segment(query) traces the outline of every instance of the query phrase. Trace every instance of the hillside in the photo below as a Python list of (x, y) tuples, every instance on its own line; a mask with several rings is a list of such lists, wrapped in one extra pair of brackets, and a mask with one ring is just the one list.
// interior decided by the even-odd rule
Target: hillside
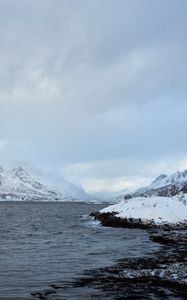
[(163, 174), (156, 178), (149, 186), (145, 187), (139, 189), (134, 192), (127, 194), (124, 195), (124, 198), (127, 199), (137, 197), (147, 197), (154, 196), (167, 197), (171, 197), (181, 193), (183, 194), (187, 193), (187, 170), (181, 172), (177, 172), (173, 174), (168, 176), (168, 175)]
[(5, 170), (0, 166), (0, 200), (45, 200), (52, 201), (50, 200), (76, 201), (74, 200), (81, 201), (89, 199), (89, 195), (88, 195), (80, 188), (68, 182), (63, 178), (58, 179), (58, 184), (54, 184), (52, 181), (48, 180), (44, 177), (34, 174), (21, 166), (9, 170)]

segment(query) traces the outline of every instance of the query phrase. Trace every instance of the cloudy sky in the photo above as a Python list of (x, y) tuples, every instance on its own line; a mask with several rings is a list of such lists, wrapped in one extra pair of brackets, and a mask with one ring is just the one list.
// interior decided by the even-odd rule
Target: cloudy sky
[(65, 0), (0, 0), (0, 150), (1, 164), (11, 164), (17, 162), (27, 162), (39, 168), (52, 170), (83, 186), (89, 191), (102, 190), (114, 190), (142, 185), (161, 173), (170, 172), (187, 168), (187, 140), (186, 136), (187, 118), (187, 0), (181, 0)]

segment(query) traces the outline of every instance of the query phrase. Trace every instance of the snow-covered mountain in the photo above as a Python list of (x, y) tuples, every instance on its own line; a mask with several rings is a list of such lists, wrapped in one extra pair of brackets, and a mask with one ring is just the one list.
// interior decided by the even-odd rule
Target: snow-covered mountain
[(89, 201), (94, 200), (94, 197), (93, 197), (85, 192), (82, 188), (67, 181), (62, 177), (58, 177), (55, 181), (54, 179), (54, 184), (61, 192), (64, 198), (68, 198), (70, 201), (70, 197), (73, 200), (78, 200)]
[(153, 181), (149, 187), (151, 189), (161, 188), (162, 187), (175, 184), (176, 185), (182, 185), (187, 182), (187, 170), (181, 172), (177, 172), (169, 176), (165, 174), (162, 174)]
[(187, 193), (187, 170), (181, 172), (177, 172), (171, 175), (168, 175), (162, 174), (153, 181), (148, 187), (144, 187), (139, 189), (134, 192), (127, 194), (124, 195), (125, 199), (136, 197), (140, 197), (157, 196), (167, 197), (174, 196), (180, 193)]
[(17, 167), (19, 168), (14, 168), (10, 170), (3, 170), (3, 168), (0, 168), (0, 199), (9, 200), (31, 200), (29, 199), (36, 200), (47, 200), (54, 199), (56, 200), (61, 199), (61, 194), (57, 189), (43, 184), (36, 178), (30, 174), (22, 167)]
[(21, 166), (9, 170), (5, 170), (0, 166), (0, 199), (3, 200), (62, 200), (66, 201), (81, 200), (89, 200), (89, 196), (80, 188), (64, 180), (63, 178), (59, 179), (57, 186), (51, 181), (40, 175), (34, 174), (29, 171)]

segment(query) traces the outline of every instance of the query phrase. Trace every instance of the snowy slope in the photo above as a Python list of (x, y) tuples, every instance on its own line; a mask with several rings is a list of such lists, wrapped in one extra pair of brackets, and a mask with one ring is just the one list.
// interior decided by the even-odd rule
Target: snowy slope
[[(130, 199), (126, 201), (124, 200), (116, 204), (103, 209), (100, 212), (102, 213), (113, 212), (117, 213), (117, 216), (121, 218), (133, 218), (137, 219), (141, 218), (142, 222), (147, 222), (145, 221), (153, 220), (155, 224), (172, 223), (178, 223), (182, 222), (182, 223), (187, 221), (187, 209), (186, 202), (183, 198), (181, 202), (177, 197), (169, 198), (171, 197), (135, 197), (137, 198)], [(187, 199), (187, 195), (185, 195), (185, 199)]]
[(147, 197), (153, 196), (170, 197), (176, 195), (180, 193), (187, 193), (187, 170), (186, 170), (182, 172), (177, 172), (169, 176), (164, 174), (163, 174), (158, 177), (148, 186), (137, 190), (127, 195), (126, 193), (125, 197), (126, 199), (136, 197), (142, 196)]
[(58, 200), (71, 201), (78, 200), (80, 201), (89, 200), (89, 196), (80, 188), (66, 181), (62, 178), (59, 179), (57, 184), (55, 185), (53, 181), (42, 176), (40, 172), (35, 171), (31, 172), (31, 171), (21, 166), (9, 170), (5, 170), (0, 166), (0, 199), (3, 200)]
[(11, 170), (5, 171), (1, 171), (0, 174), (0, 198), (3, 199), (9, 199), (30, 200), (28, 199), (38, 200), (42, 199), (45, 200), (56, 199), (56, 200), (61, 198), (61, 196), (60, 192), (56, 189), (52, 187), (43, 185), (43, 184), (21, 167), (19, 167)]
[(161, 175), (157, 178), (150, 184), (149, 189), (155, 189), (163, 187), (169, 185), (175, 184), (177, 185), (181, 185), (187, 182), (187, 170), (186, 170), (182, 172), (177, 172), (169, 176), (164, 174)]
[(58, 174), (57, 174), (53, 171), (45, 171), (45, 173), (40, 170), (37, 169), (32, 166), (25, 165), (24, 168), (28, 172), (39, 181), (43, 183), (44, 185), (49, 186), (55, 187), (58, 190), (65, 200), (70, 201), (78, 200), (79, 201), (85, 201), (89, 200), (93, 201), (94, 197), (92, 197), (88, 194), (80, 187), (64, 179), (64, 177)]
[(54, 183), (63, 195), (66, 198), (70, 198), (78, 200), (89, 201), (94, 200), (94, 197), (91, 197), (91, 195), (87, 194), (82, 188), (71, 183), (67, 181), (61, 176), (56, 180), (54, 180)]

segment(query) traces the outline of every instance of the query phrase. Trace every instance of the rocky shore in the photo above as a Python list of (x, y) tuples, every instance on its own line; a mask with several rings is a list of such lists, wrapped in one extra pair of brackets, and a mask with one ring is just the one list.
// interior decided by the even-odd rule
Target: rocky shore
[(176, 223), (165, 223), (159, 224), (155, 223), (154, 219), (147, 220), (143, 220), (140, 218), (135, 218), (129, 217), (131, 218), (123, 217), (125, 218), (118, 217), (117, 213), (115, 212), (93, 212), (89, 215), (92, 217), (96, 220), (100, 221), (103, 226), (112, 227), (132, 228), (149, 229), (156, 228), (172, 230), (179, 230), (186, 229), (187, 227), (187, 221)]
[(32, 293), (35, 299), (53, 300), (72, 299), (107, 299), (112, 300), (135, 299), (169, 299), (167, 300), (178, 299), (182, 300), (187, 299), (187, 257), (186, 253), (187, 247), (187, 229), (175, 230), (167, 228), (163, 229), (159, 228), (148, 228), (151, 240), (162, 245), (161, 246), (160, 250), (155, 253), (148, 256), (137, 258), (122, 259), (112, 266), (86, 271), (81, 278), (77, 278), (74, 282), (68, 283), (52, 284), (50, 288), (41, 292)]
[(32, 294), (37, 299), (51, 300), (54, 299), (67, 299), (68, 297), (71, 299), (107, 299), (111, 300), (134, 299), (132, 300), (141, 299), (169, 299), (180, 299), (182, 300), (187, 299), (187, 266), (186, 247), (187, 231), (185, 230), (178, 232), (171, 231), (167, 232), (159, 229), (157, 230), (150, 230), (150, 239), (156, 242), (162, 243), (161, 249), (157, 252), (150, 256), (132, 259), (125, 259), (118, 262), (113, 266), (86, 271), (81, 278), (76, 279), (74, 282), (70, 283), (53, 284), (50, 288), (44, 291)]
[[(158, 214), (155, 219), (128, 217), (124, 217), (122, 210), (116, 211), (112, 211), (117, 206), (110, 206), (108, 211), (91, 212), (90, 216), (100, 221), (103, 226), (121, 228), (136, 228), (146, 230), (149, 234), (149, 238), (155, 243), (159, 243), (160, 247), (159, 251), (143, 257), (122, 259), (111, 266), (87, 271), (73, 282), (53, 284), (45, 291), (33, 293), (34, 298), (47, 300), (78, 299), (90, 299), (94, 300), (98, 299), (117, 300), (130, 299), (134, 300), (139, 299), (148, 299), (152, 300), (156, 299), (181, 300), (187, 299), (187, 225), (186, 220), (175, 222), (167, 222), (159, 219)], [(143, 209), (146, 210), (146, 215), (156, 207), (147, 203), (143, 202)], [(164, 216), (169, 216), (168, 212), (164, 211)], [(176, 218), (176, 214), (173, 214), (172, 218)], [(122, 218), (118, 215), (122, 212)], [(127, 207), (126, 211), (130, 212)], [(132, 210), (134, 209), (134, 204)]]
[[(161, 250), (150, 257), (123, 260), (111, 267), (93, 271), (89, 273), (89, 280), (84, 280), (84, 277), (80, 282), (76, 282), (78, 286), (87, 286), (98, 289), (98, 288), (105, 293), (106, 298), (113, 299), (187, 299), (187, 272), (186, 257), (185, 253), (186, 249), (182, 240), (181, 242), (174, 245), (164, 246)], [(166, 244), (168, 239), (166, 238)]]
[(97, 275), (94, 275), (92, 284), (94, 285), (98, 284), (98, 278), (101, 276), (102, 272), (107, 279), (105, 283), (101, 284), (102, 288), (111, 292), (110, 288), (112, 284), (118, 288), (118, 293), (112, 292), (114, 298), (110, 299), (187, 299), (187, 225), (186, 221), (174, 224), (175, 223), (170, 223), (156, 224), (153, 219), (145, 221), (140, 218), (120, 218), (116, 212), (92, 212), (91, 215), (94, 219), (99, 220), (103, 226), (112, 227), (132, 228), (147, 229), (150, 234), (150, 239), (153, 241), (162, 245), (162, 249), (150, 258), (144, 258), (132, 259), (121, 261), (117, 264), (115, 266), (98, 271)]

